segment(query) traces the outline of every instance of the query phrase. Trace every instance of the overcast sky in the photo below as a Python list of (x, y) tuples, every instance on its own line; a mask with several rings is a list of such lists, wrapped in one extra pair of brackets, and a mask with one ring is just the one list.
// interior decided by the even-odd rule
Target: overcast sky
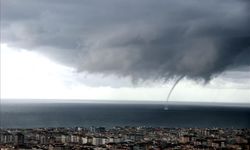
[(180, 77), (184, 77), (177, 86), (171, 98), (172, 101), (250, 102), (250, 2), (246, 0), (216, 0), (206, 1), (192, 0), (188, 1), (182, 0), (161, 0), (157, 1), (145, 0), (132, 1), (116, 0), (99, 1), (95, 0), (77, 0), (73, 1), (59, 0), (1, 0), (1, 98), (16, 98), (95, 99), (118, 100), (165, 100), (168, 92), (176, 80)]

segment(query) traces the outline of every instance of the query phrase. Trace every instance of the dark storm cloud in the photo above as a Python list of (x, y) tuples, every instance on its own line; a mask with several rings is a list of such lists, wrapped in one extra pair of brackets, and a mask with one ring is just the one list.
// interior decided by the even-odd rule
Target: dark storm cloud
[(7, 0), (2, 2), (1, 26), (2, 30), (2, 41), (14, 46), (42, 52), (50, 57), (67, 65), (71, 65), (81, 71), (86, 71), (91, 73), (112, 74), (120, 76), (129, 76), (135, 79), (155, 79), (160, 78), (167, 79), (177, 76), (184, 76), (194, 79), (203, 79), (208, 80), (215, 75), (229, 69), (250, 66), (250, 16), (249, 1), (235, 0), (216, 0), (206, 1), (192, 0), (188, 1), (182, 0), (161, 0), (157, 1), (145, 0), (109, 0), (105, 1), (87, 0), (66, 1), (60, 0), (27, 0), (23, 1), (17, 0)]

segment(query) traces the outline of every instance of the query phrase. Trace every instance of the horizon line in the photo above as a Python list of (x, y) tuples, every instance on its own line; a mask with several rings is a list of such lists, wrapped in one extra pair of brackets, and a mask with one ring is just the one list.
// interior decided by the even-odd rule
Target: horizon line
[[(0, 103), (3, 104), (50, 104), (73, 104), (80, 103), (85, 104), (89, 103), (96, 104), (148, 104), (163, 105), (167, 102), (166, 101), (160, 100), (118, 100), (94, 99), (54, 99), (50, 98), (45, 99), (39, 98), (0, 98)], [(173, 105), (182, 105), (201, 106), (216, 106), (235, 107), (250, 107), (250, 102), (227, 102), (203, 101), (205, 102), (199, 101), (168, 101), (168, 104)], [(26, 100), (21, 102), (19, 101), (1, 101), (3, 100)], [(34, 102), (30, 101), (28, 100), (35, 100)], [(49, 101), (50, 99), (51, 101), (51, 102)]]

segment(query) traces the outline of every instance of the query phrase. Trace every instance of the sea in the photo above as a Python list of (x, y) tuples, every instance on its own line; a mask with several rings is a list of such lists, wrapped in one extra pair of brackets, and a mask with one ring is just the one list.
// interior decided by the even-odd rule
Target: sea
[(124, 103), (61, 103), (7, 103), (5, 104), (1, 104), (0, 117), (0, 124), (1, 128), (29, 128), (52, 127), (88, 127), (93, 126), (111, 128), (115, 126), (134, 126), (157, 127), (182, 128), (250, 128), (250, 107), (222, 106), (211, 105), (173, 104), (169, 104), (168, 110), (164, 110), (164, 104), (141, 104), (134, 103), (130, 104)]

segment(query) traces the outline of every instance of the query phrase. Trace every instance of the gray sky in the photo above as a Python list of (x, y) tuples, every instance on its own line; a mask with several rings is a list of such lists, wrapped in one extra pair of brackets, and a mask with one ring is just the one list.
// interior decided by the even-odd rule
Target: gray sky
[[(114, 0), (101, 1), (91, 0), (77, 0), (73, 1), (59, 0), (27, 0), (23, 1), (17, 0), (1, 0), (1, 52), (4, 57), (0, 68), (10, 68), (2, 71), (1, 84), (4, 93), (2, 97), (17, 97), (21, 98), (32, 97), (57, 98), (108, 99), (114, 99), (163, 100), (174, 80), (180, 76), (186, 76), (176, 90), (174, 100), (187, 100), (203, 101), (250, 102), (249, 88), (250, 58), (250, 2), (246, 0), (216, 0), (206, 1), (192, 0), (188, 1), (182, 0), (161, 0), (157, 1), (145, 0), (132, 1)], [(46, 93), (43, 87), (54, 87)], [(30, 95), (24, 91), (34, 90)], [(57, 87), (57, 92), (49, 93)], [(92, 91), (84, 95), (82, 91)], [(44, 72), (49, 72), (49, 74), (41, 76)], [(219, 92), (223, 94), (217, 95), (212, 93)], [(16, 90), (17, 85), (22, 86)], [(194, 91), (201, 91), (196, 93), (190, 91)], [(69, 93), (64, 95), (59, 93)], [(19, 79), (21, 74), (23, 78)], [(193, 87), (193, 90), (188, 87)]]

